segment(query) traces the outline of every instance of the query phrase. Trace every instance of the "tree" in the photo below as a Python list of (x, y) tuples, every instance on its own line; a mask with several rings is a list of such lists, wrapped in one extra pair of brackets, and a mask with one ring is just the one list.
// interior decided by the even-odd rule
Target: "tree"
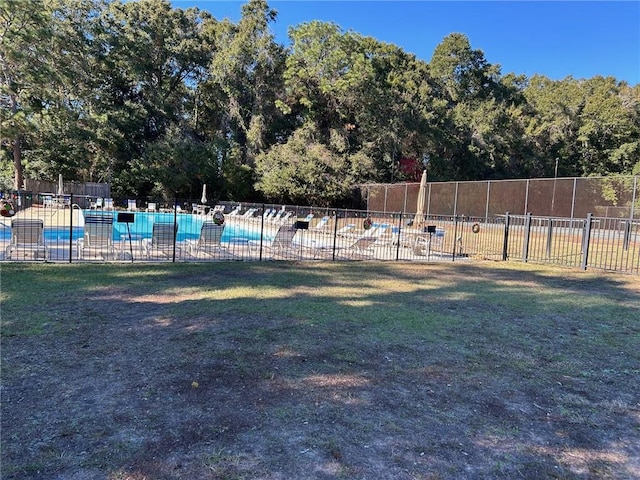
[[(509, 123), (508, 104), (513, 100), (504, 94), (508, 91), (500, 82), (500, 66), (488, 64), (481, 50), (473, 50), (466, 35), (455, 33), (447, 36), (436, 48), (429, 64), (429, 70), (434, 82), (434, 92), (440, 99), (436, 127), (438, 132), (431, 170), (438, 178), (473, 179), (486, 178), (497, 165), (502, 165), (505, 161), (493, 142), (500, 136), (499, 132)], [(502, 140), (505, 145), (510, 142)]]
[[(211, 42), (206, 33), (211, 27), (212, 17), (195, 9), (173, 9), (167, 0), (143, 0), (138, 2), (110, 4), (98, 20), (93, 41), (93, 88), (94, 94), (88, 107), (99, 121), (97, 140), (102, 152), (102, 168), (112, 173), (117, 194), (134, 193), (145, 196), (153, 186), (144, 180), (135, 181), (126, 171), (148, 158), (146, 150), (158, 151), (154, 144), (167, 145), (169, 140), (179, 138), (180, 142), (190, 139), (197, 150), (197, 143), (201, 141), (196, 132), (198, 104), (195, 98), (211, 57)], [(177, 190), (173, 181), (155, 189), (164, 192)], [(175, 167), (168, 158), (164, 170), (173, 172)], [(184, 184), (181, 189), (189, 190), (192, 186)], [(209, 146), (203, 145), (203, 151), (209, 151)], [(209, 160), (215, 164), (215, 156)]]
[(372, 167), (366, 176), (367, 180), (392, 180), (398, 177), (400, 159), (406, 156), (421, 157), (427, 150), (431, 133), (429, 123), (432, 119), (433, 108), (426, 64), (396, 47), (350, 32), (344, 32), (335, 24), (314, 21), (291, 29), (289, 34), (293, 44), (285, 73), (285, 100), (281, 105), (284, 111), (293, 112), (304, 122), (313, 122), (320, 136), (319, 141), (336, 150), (369, 157)]
[(269, 151), (258, 156), (256, 160), (257, 171), (259, 179), (255, 187), (269, 198), (274, 200), (315, 205), (335, 205), (348, 199), (354, 184), (360, 183), (372, 166), (368, 158), (360, 154), (338, 153), (319, 141), (321, 135), (314, 124), (308, 123), (297, 130), (286, 143), (272, 147)]
[(1, 114), (0, 119), (1, 143), (4, 148), (10, 147), (14, 170), (13, 189), (22, 189), (24, 181), (22, 152), (24, 138), (28, 133), (33, 114), (43, 109), (41, 88), (45, 78), (50, 78), (53, 73), (47, 64), (47, 49), (49, 34), (49, 23), (50, 11), (41, 0), (4, 0), (0, 5), (0, 98)]
[(580, 144), (581, 158), (580, 167), (583, 173), (606, 175), (624, 173), (631, 173), (634, 164), (640, 161), (640, 132), (637, 120), (640, 107), (637, 93), (640, 89), (636, 88), (635, 98), (631, 89), (625, 84), (618, 83), (614, 78), (597, 76), (581, 82), (584, 98), (584, 106), (580, 113), (577, 139)]

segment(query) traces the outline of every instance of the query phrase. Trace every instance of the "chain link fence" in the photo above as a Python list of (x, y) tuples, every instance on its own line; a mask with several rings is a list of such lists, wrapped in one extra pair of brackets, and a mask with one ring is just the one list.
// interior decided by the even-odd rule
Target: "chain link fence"
[[(636, 219), (640, 218), (640, 176), (621, 176), (578, 178), (550, 178), (540, 179), (428, 183), (423, 210), (428, 215), (462, 215), (486, 219), (509, 212), (518, 215), (529, 214), (546, 217), (585, 218), (590, 213), (598, 217)], [(369, 211), (416, 213), (420, 183), (400, 183), (396, 184), (366, 184), (359, 186)]]

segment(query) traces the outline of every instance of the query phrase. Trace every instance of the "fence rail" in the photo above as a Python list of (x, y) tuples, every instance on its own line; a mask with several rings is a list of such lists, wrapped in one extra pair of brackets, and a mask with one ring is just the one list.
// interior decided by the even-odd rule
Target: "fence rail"
[(414, 214), (267, 204), (240, 204), (224, 202), (212, 207), (192, 202), (176, 201), (171, 203), (130, 201), (125, 205), (90, 201), (88, 207), (80, 206), (71, 194), (68, 199), (48, 204), (35, 204), (18, 210), (14, 216), (0, 217), (0, 260), (5, 261), (93, 262), (98, 261), (134, 262), (143, 261), (190, 262), (232, 260), (260, 261), (264, 260), (331, 261), (347, 260), (416, 261), (420, 262), (488, 260), (544, 263), (584, 269), (595, 269), (640, 274), (640, 222), (636, 220), (595, 216), (590, 214), (583, 218), (504, 214), (488, 216), (434, 215), (418, 216)]

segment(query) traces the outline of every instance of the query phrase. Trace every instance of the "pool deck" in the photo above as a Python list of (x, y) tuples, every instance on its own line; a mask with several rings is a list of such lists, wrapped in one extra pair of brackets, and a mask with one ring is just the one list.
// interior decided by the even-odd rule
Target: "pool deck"
[(62, 225), (69, 225), (72, 217), (73, 225), (81, 227), (84, 226), (84, 217), (82, 210), (76, 209), (71, 210), (68, 208), (53, 208), (31, 207), (18, 211), (14, 217), (0, 217), (0, 222), (10, 228), (12, 219), (42, 219), (45, 227), (58, 227)]

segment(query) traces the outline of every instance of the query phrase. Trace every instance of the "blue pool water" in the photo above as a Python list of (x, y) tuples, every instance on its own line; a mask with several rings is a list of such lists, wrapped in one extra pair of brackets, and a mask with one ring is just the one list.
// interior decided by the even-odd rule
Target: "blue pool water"
[[(129, 239), (129, 233), (135, 241), (144, 238), (151, 238), (153, 223), (162, 222), (174, 223), (174, 213), (162, 213), (134, 212), (134, 223), (117, 223), (117, 211), (114, 215), (113, 239), (117, 241)], [(204, 218), (200, 216), (188, 214), (178, 214), (177, 219), (178, 226), (177, 241), (183, 241), (189, 239), (198, 239)], [(230, 225), (227, 221), (222, 238), (222, 242), (245, 243), (250, 240), (260, 240), (260, 229), (243, 227), (242, 225)], [(61, 226), (56, 228), (45, 227), (44, 234), (46, 242), (60, 242), (69, 241), (71, 229), (71, 237), (74, 241), (83, 237), (84, 231), (83, 227), (77, 227)], [(9, 227), (0, 228), (0, 239), (8, 241), (12, 235)], [(84, 215), (95, 213), (95, 211), (84, 210)]]

